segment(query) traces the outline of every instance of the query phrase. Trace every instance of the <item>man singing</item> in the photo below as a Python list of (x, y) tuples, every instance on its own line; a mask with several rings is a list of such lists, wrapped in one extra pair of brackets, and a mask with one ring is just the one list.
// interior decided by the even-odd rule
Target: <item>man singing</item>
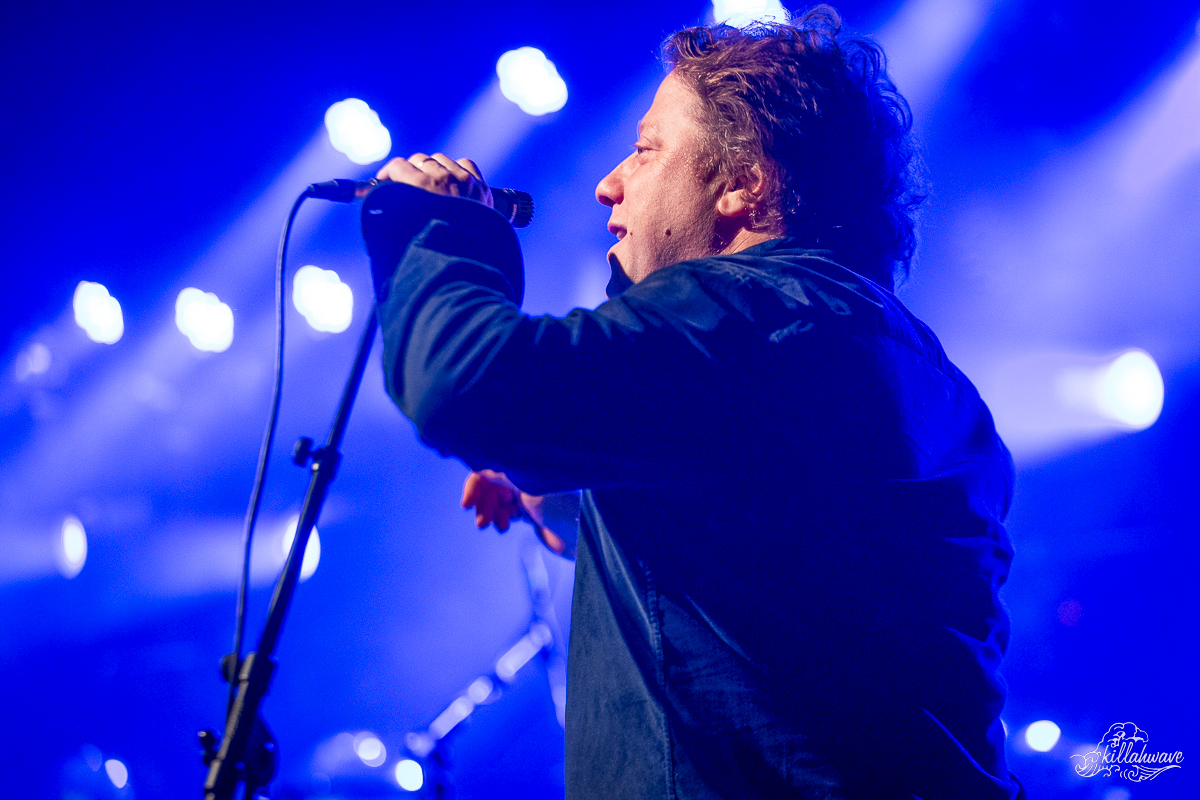
[(568, 799), (714, 798), (1012, 798), (1019, 787), (1006, 768), (1000, 712), (1005, 690), (996, 670), (1008, 639), (1007, 616), (997, 597), (1012, 558), (1004, 526), (1014, 475), (985, 405), (927, 328), (892, 295), (894, 271), (907, 269), (914, 247), (909, 113), (873, 44), (839, 39), (837, 13), (822, 5), (787, 26), (689, 28), (670, 37), (664, 48), (669, 70), (639, 128), (635, 149), (599, 184), (596, 198), (611, 209), (610, 300), (594, 311), (576, 310), (564, 318), (526, 316), (518, 310), (524, 280), (515, 235), (490, 209), (490, 192), (473, 162), (420, 154), (390, 162), (378, 176), (428, 190), (414, 236), (396, 267), (375, 260), (387, 388), (427, 443), (471, 466), (463, 503), (476, 508), (478, 525), (506, 528), (522, 503), (537, 518), (541, 494), (582, 490), (568, 673), (566, 781)]

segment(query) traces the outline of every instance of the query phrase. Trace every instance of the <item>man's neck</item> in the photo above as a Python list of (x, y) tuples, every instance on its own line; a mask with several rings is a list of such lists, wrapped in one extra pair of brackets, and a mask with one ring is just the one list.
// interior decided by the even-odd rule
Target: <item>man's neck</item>
[(764, 231), (753, 231), (742, 227), (735, 235), (728, 245), (720, 251), (718, 255), (727, 255), (736, 253), (751, 247), (773, 239), (780, 238), (780, 234)]

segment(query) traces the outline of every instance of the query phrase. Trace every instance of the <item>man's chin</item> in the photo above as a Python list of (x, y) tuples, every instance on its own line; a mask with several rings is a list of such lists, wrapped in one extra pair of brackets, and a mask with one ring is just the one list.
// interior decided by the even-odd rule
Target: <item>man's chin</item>
[(619, 256), (615, 253), (616, 245), (608, 251), (607, 258), (611, 271), (610, 279), (606, 288), (606, 294), (611, 299), (617, 297), (633, 285), (633, 281), (629, 277), (620, 261)]

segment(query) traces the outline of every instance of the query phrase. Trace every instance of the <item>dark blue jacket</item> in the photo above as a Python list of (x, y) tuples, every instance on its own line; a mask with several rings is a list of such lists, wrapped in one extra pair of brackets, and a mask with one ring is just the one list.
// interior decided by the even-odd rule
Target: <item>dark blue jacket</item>
[[(476, 468), (497, 468), (533, 494), (584, 488), (569, 657), (566, 784), (570, 800), (585, 798), (1010, 798), (1017, 789), (1006, 768), (1000, 714), (1005, 692), (996, 670), (1008, 639), (1008, 620), (996, 594), (1007, 575), (1012, 552), (1002, 524), (1012, 492), (1012, 463), (975, 388), (949, 361), (934, 335), (889, 292), (836, 264), (833, 254), (780, 238), (733, 255), (692, 260), (664, 268), (593, 311), (576, 310), (564, 318), (526, 316), (518, 309), (523, 279), (516, 239), (496, 214), (470, 201), (435, 201), (411, 215), (402, 242), (387, 253), (373, 250), (388, 390), (427, 444)], [(390, 210), (370, 222), (385, 227)]]

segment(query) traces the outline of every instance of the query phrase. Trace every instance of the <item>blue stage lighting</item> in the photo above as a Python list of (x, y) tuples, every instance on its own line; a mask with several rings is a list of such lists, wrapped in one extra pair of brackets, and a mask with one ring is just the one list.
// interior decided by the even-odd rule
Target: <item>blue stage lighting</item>
[(1047, 720), (1040, 720), (1029, 725), (1025, 732), (1025, 740), (1029, 747), (1038, 752), (1049, 752), (1057, 743), (1061, 735), (1061, 730), (1054, 722)]
[(439, 740), (472, 713), (476, 704), (469, 697), (461, 696), (455, 700), (440, 714), (434, 720), (428, 729), (431, 736)]
[(754, 22), (768, 22), (787, 23), (790, 15), (778, 0), (713, 0), (713, 18), (715, 22), (722, 22), (734, 27), (744, 27)]
[(1164, 387), (1162, 377), (1154, 360), (1148, 353), (1139, 349), (1131, 349), (1123, 352), (1113, 359), (1095, 366), (1064, 368), (1057, 379), (1057, 392), (1065, 406), (1088, 412), (1102, 419), (1136, 430), (1146, 429), (1156, 421), (1161, 411), (1164, 397)]
[(232, 344), (234, 321), (230, 307), (220, 301), (216, 294), (193, 288), (185, 288), (178, 296), (176, 304), (176, 324), (180, 331), (185, 334), (196, 348), (203, 351), (222, 352)]
[(552, 635), (548, 626), (542, 623), (538, 623), (533, 625), (527, 634), (498, 659), (495, 670), (497, 676), (506, 681), (511, 681), (517, 672), (535, 655), (544, 647), (552, 642)]
[(109, 294), (107, 288), (97, 282), (81, 281), (76, 288), (73, 299), (73, 306), (75, 321), (93, 341), (108, 344), (116, 343), (123, 334), (123, 318), (119, 302)]
[(94, 745), (89, 744), (85, 744), (81, 749), (82, 754), (84, 761), (92, 772), (97, 772), (103, 767), (103, 758), (100, 749)]
[(118, 789), (122, 789), (127, 785), (129, 776), (127, 767), (124, 763), (116, 759), (109, 759), (103, 763), (105, 771), (113, 785)]
[(353, 295), (349, 286), (341, 281), (336, 272), (309, 265), (298, 270), (293, 281), (293, 303), (297, 311), (302, 314), (310, 326), (316, 330), (337, 333), (345, 331), (351, 323), (353, 308)]
[(496, 70), (499, 78), (501, 91), (506, 98), (515, 103), (526, 113), (533, 116), (540, 116), (560, 109), (565, 105), (568, 95), (566, 84), (559, 75), (555, 66), (542, 51), (532, 47), (524, 47), (504, 53), (498, 60)]
[(347, 156), (353, 163), (364, 165), (382, 160), (390, 152), (392, 143), (389, 131), (381, 122), (377, 113), (369, 107), (367, 103), (357, 98), (349, 98), (334, 104), (327, 110), (324, 120), (332, 146)]
[(362, 733), (355, 737), (354, 746), (354, 751), (365, 765), (373, 767), (381, 766), (385, 762), (387, 754), (385, 745), (374, 734)]
[(39, 342), (34, 342), (20, 353), (16, 360), (14, 368), (15, 374), (18, 381), (23, 381), (33, 376), (45, 373), (49, 368), (52, 362), (52, 354), (47, 346)]
[(490, 678), (486, 676), (482, 676), (473, 681), (468, 688), (467, 693), (468, 698), (475, 704), (483, 703), (493, 692), (494, 685)]
[(87, 555), (87, 539), (85, 530), (80, 520), (73, 516), (69, 516), (62, 522), (58, 554), (58, 564), (60, 573), (68, 578), (72, 578), (79, 574), (85, 564)]
[(1157, 420), (1162, 408), (1164, 397), (1164, 386), (1161, 374), (1153, 358), (1146, 352), (1135, 349), (1124, 352), (1102, 371), (1095, 386), (1095, 395), (1097, 406), (1104, 415), (1136, 429), (1146, 429)]
[(424, 784), (423, 770), (419, 763), (410, 759), (403, 759), (396, 764), (395, 771), (395, 776), (398, 784), (401, 788), (411, 792), (415, 792), (421, 789)]
[[(321, 551), (320, 539), (317, 529), (314, 525), (306, 544), (301, 567), (300, 578), (301, 582), (305, 581), (315, 573), (319, 563)], [(286, 527), (281, 541), (281, 549), (284, 559), (289, 552), (296, 535), (298, 524), (298, 517), (293, 517)]]

